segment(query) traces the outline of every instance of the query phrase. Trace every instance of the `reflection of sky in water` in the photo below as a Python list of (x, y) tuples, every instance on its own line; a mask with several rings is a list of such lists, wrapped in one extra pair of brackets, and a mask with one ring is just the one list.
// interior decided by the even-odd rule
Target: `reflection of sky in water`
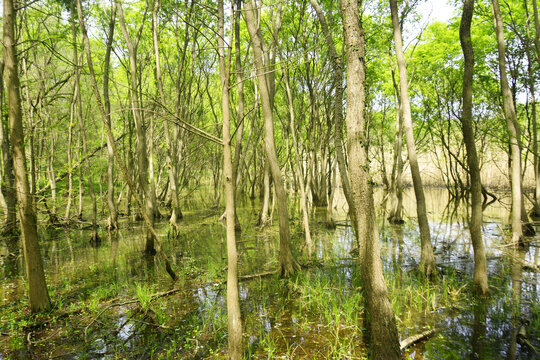
[[(509, 301), (512, 285), (507, 248), (503, 234), (504, 224), (507, 220), (507, 208), (490, 206), (487, 210), (491, 212), (491, 216), (485, 216), (482, 231), (488, 257), (488, 267), (489, 275), (503, 288), (503, 294), (493, 294), (489, 301), (485, 324), (484, 348), (488, 348), (486, 358), (500, 358), (506, 356), (512, 329), (512, 319)], [(429, 203), (430, 210), (430, 229), (438, 264), (456, 269), (467, 276), (464, 281), (470, 281), (473, 270), (473, 251), (467, 224), (463, 217), (441, 216), (441, 208)], [(44, 258), (48, 275), (55, 277), (61, 276), (61, 270), (72, 270), (85, 266), (112, 262), (111, 248), (108, 242), (104, 240), (104, 247), (88, 252), (87, 233), (77, 230), (61, 230), (48, 235), (43, 243)], [(291, 316), (287, 319), (276, 318), (280, 310), (274, 307), (281, 302), (280, 293), (272, 289), (272, 277), (259, 281), (241, 282), (239, 288), (242, 310), (246, 316), (254, 315), (265, 333), (278, 328), (292, 338), (303, 335), (300, 331), (304, 317)], [(459, 311), (440, 309), (434, 314), (437, 318), (433, 325), (440, 329), (440, 335), (427, 342), (425, 356), (431, 359), (443, 359), (450, 354), (455, 358), (465, 358), (469, 356), (474, 333), (475, 313), (470, 307)], [(420, 238), (415, 217), (415, 209), (409, 208), (404, 212), (412, 218), (406, 218), (406, 223), (398, 226), (388, 224), (383, 213), (378, 213), (381, 248), (384, 269), (388, 273), (395, 271), (397, 266), (406, 271), (417, 265), (420, 255)], [(329, 261), (337, 265), (337, 277), (350, 287), (357, 271), (354, 267), (356, 254), (350, 255), (358, 247), (351, 227), (344, 226), (344, 217), (335, 231), (314, 229), (313, 240), (316, 245), (316, 258), (323, 262)], [(182, 250), (178, 256), (179, 263), (183, 255), (206, 265), (213, 261), (220, 270), (225, 263), (222, 225), (206, 224), (177, 240), (171, 240), (167, 246)], [(277, 237), (264, 233), (251, 234), (247, 226), (248, 233), (242, 235), (241, 269), (247, 274), (263, 271), (262, 263), (269, 262), (268, 270), (272, 270), (277, 264), (277, 250)], [(141, 277), (144, 273), (139, 251), (145, 246), (141, 228), (138, 224), (132, 231), (120, 232), (118, 256), (115, 260), (115, 281), (120, 283), (134, 276)], [(226, 312), (226, 287), (211, 284), (191, 291), (198, 306), (197, 316), (215, 320)], [(540, 274), (525, 270), (522, 274), (521, 293), (522, 303), (521, 314), (524, 319), (533, 318), (532, 304), (536, 304), (540, 287)], [(123, 308), (116, 322), (120, 342), (129, 340), (126, 346), (135, 348), (137, 325), (131, 321), (127, 322)], [(540, 249), (536, 244), (540, 231), (524, 258), (526, 262), (537, 266)], [(111, 350), (104, 337), (96, 340), (93, 345), (94, 352), (99, 355)], [(309, 331), (322, 332), (325, 326), (313, 324)], [(258, 334), (250, 334), (249, 343), (256, 342)], [(116, 268), (129, 268), (132, 273), (117, 272)], [(319, 276), (324, 277), (324, 270), (311, 270)], [(428, 201), (435, 199), (427, 189)], [(344, 286), (344, 292), (357, 291)], [(531, 336), (539, 333), (529, 329)], [(539, 339), (532, 339), (536, 347)], [(10, 249), (2, 247), (3, 254)], [(416, 329), (404, 329), (412, 333)], [(302, 301), (293, 297), (292, 301)], [(56, 243), (52, 249), (53, 239)]]

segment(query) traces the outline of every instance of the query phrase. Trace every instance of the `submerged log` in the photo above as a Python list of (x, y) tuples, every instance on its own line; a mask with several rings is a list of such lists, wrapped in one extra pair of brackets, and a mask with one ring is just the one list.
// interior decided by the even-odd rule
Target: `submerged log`
[(400, 342), (400, 350), (402, 351), (404, 350), (413, 344), (421, 340), (428, 338), (432, 336), (436, 333), (437, 329), (432, 329), (422, 332), (422, 333), (411, 336), (405, 339)]

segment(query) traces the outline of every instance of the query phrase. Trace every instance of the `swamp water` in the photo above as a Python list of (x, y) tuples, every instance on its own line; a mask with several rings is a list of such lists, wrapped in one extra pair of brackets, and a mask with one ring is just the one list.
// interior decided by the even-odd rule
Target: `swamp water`
[[(56, 308), (48, 314), (28, 315), (22, 252), (18, 244), (3, 239), (0, 243), (0, 359), (108, 359), (121, 358), (138, 359), (161, 358), (196, 359), (226, 358), (227, 337), (226, 292), (222, 279), (226, 277), (225, 227), (219, 220), (222, 211), (192, 205), (185, 207), (179, 235), (168, 234), (167, 220), (157, 224), (166, 251), (180, 280), (173, 284), (165, 271), (160, 257), (143, 257), (145, 232), (140, 223), (123, 220), (117, 233), (100, 232), (102, 242), (97, 246), (90, 246), (90, 230), (77, 228), (41, 229), (41, 246), (50, 293)], [(404, 192), (406, 224), (390, 225), (385, 219), (385, 209), (379, 206), (378, 213), (384, 270), (402, 339), (432, 329), (436, 330), (434, 335), (407, 349), (403, 357), (411, 359), (540, 359), (539, 255), (540, 235), (530, 238), (529, 249), (515, 250), (506, 244), (509, 194), (499, 194), (501, 199), (485, 209), (483, 232), (486, 245), (491, 296), (483, 302), (471, 297), (473, 258), (463, 205), (455, 207), (444, 190), (426, 189), (433, 243), (440, 274), (438, 283), (430, 284), (418, 279), (413, 270), (419, 258), (419, 241), (412, 189)], [(312, 215), (312, 236), (317, 250), (309, 263), (301, 253), (303, 238), (299, 221), (292, 221), (293, 247), (300, 262), (309, 265), (287, 282), (270, 273), (277, 268), (277, 225), (262, 230), (255, 226), (259, 205), (246, 201), (239, 205), (239, 217), (243, 230), (238, 240), (240, 276), (265, 273), (263, 277), (249, 277), (240, 281), (240, 296), (243, 322), (245, 357), (256, 359), (359, 359), (367, 357), (365, 341), (359, 267), (354, 258), (356, 243), (346, 218), (342, 200), (336, 209), (337, 230), (324, 228), (325, 211), (317, 208)], [(381, 203), (382, 193), (378, 189), (375, 203)]]

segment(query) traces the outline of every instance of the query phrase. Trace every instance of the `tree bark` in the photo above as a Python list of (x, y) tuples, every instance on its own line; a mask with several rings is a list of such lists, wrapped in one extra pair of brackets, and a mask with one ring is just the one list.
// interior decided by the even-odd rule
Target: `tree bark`
[[(112, 43), (114, 38), (114, 34), (116, 17), (116, 8), (113, 4), (111, 7), (111, 16), (109, 24), (109, 31), (107, 35), (106, 49), (104, 61), (103, 78), (103, 90), (104, 108), (108, 126), (112, 128), (111, 119), (109, 88), (109, 77), (110, 59), (112, 48)], [(116, 203), (114, 197), (114, 161), (113, 144), (110, 143), (107, 137), (107, 157), (108, 161), (107, 166), (107, 203), (109, 211), (109, 214), (107, 222), (107, 228), (109, 231), (118, 229), (118, 212)]]
[(403, 118), (401, 112), (401, 107), (398, 94), (396, 94), (396, 98), (398, 98), (397, 104), (396, 119), (397, 129), (395, 137), (394, 150), (394, 158), (391, 177), (390, 194), (390, 212), (388, 218), (389, 222), (395, 224), (400, 224), (404, 223), (403, 216), (403, 190), (402, 185), (403, 163), (402, 155), (403, 135)]
[(472, 116), (473, 104), (472, 100), (473, 90), (474, 55), (471, 37), (471, 25), (474, 9), (474, 0), (465, 0), (463, 10), (460, 27), (460, 40), (464, 56), (463, 97), (463, 107), (461, 120), (463, 136), (467, 153), (467, 162), (469, 170), (470, 180), (471, 202), (471, 217), (469, 223), (469, 229), (474, 252), (474, 275), (473, 282), (475, 292), (479, 295), (486, 295), (489, 291), (488, 284), (486, 256), (481, 232), (482, 220), (482, 197), (480, 169), (479, 166), (472, 122)]
[[(233, 181), (235, 185), (235, 207), (238, 193), (237, 187), (238, 181), (241, 171), (240, 161), (242, 156), (245, 114), (244, 85), (244, 79), (241, 58), (240, 33), (240, 24), (241, 16), (242, 0), (236, 0), (237, 11), (235, 13), (234, 27), (235, 39), (235, 62), (238, 100), (237, 111), (237, 118), (236, 141), (234, 149), (233, 164)], [(237, 212), (235, 210), (235, 227), (237, 231), (241, 231), (241, 225), (239, 221)]]
[(364, 35), (359, 16), (358, 4), (356, 0), (341, 0), (341, 7), (343, 19), (344, 41), (346, 48), (347, 70), (347, 110), (346, 119), (349, 161), (349, 179), (353, 196), (354, 206), (350, 208), (356, 209), (357, 236), (363, 256), (363, 281), (370, 319), (369, 324), (371, 339), (372, 358), (388, 360), (401, 359), (398, 333), (391, 303), (388, 298), (388, 293), (384, 277), (380, 255), (380, 247), (376, 221), (376, 216), (367, 155), (366, 121), (364, 117), (365, 97), (365, 48)]
[[(218, 0), (218, 46), (219, 68), (221, 84), (221, 92), (222, 96), (221, 101), (223, 121), (224, 168), (224, 174), (226, 205), (226, 223), (228, 270), (227, 281), (227, 303), (228, 325), (228, 354), (230, 359), (234, 360), (238, 360), (242, 359), (242, 326), (239, 299), (237, 264), (236, 236), (235, 227), (235, 180), (233, 174), (233, 169), (230, 128), (229, 86), (230, 72), (230, 60), (228, 65), (225, 57), (224, 28), (224, 7), (223, 0)], [(228, 50), (230, 59), (230, 44)]]
[(522, 190), (521, 167), (521, 146), (520, 142), (521, 134), (517, 118), (512, 95), (508, 82), (506, 67), (504, 35), (504, 28), (498, 0), (492, 0), (492, 10), (494, 23), (494, 27), (497, 39), (498, 53), (498, 60), (504, 115), (506, 120), (511, 152), (511, 172), (512, 194), (512, 212), (511, 216), (512, 234), (512, 242), (517, 245), (522, 239), (523, 234), (522, 223)]
[(10, 135), (12, 147), (12, 154), (17, 194), (19, 206), (18, 211), (23, 242), (23, 249), (28, 280), (28, 291), (31, 312), (47, 311), (51, 305), (45, 278), (38, 240), (36, 217), (32, 203), (26, 168), (26, 161), (24, 145), (24, 137), (20, 93), (20, 84), (18, 74), (15, 28), (16, 16), (13, 0), (4, 0), (3, 23), (4, 58), (6, 74), (6, 83), (9, 109), (8, 113), (10, 125)]
[(427, 277), (433, 278), (437, 272), (434, 254), (430, 236), (430, 231), (427, 216), (425, 197), (417, 157), (415, 141), (414, 137), (407, 76), (407, 71), (403, 51), (401, 31), (398, 16), (397, 0), (390, 0), (390, 4), (392, 19), (397, 62), (399, 74), (400, 92), (404, 129), (406, 137), (408, 154), (417, 206), (417, 214), (420, 231), (421, 243), (421, 257), (419, 267), (420, 273)]
[(15, 180), (13, 170), (13, 162), (9, 137), (9, 117), (4, 115), (4, 63), (3, 59), (0, 59), (0, 83), (0, 100), (1, 104), (0, 111), (0, 143), (2, 154), (2, 159), (3, 169), (1, 183), (1, 191), (4, 198), (4, 217), (1, 232), (3, 236), (8, 236), (15, 233), (17, 222), (16, 214), (17, 196), (15, 190)]
[(282, 277), (287, 277), (296, 271), (299, 267), (292, 255), (286, 193), (279, 165), (275, 143), (273, 123), (274, 121), (272, 111), (272, 93), (268, 87), (268, 78), (263, 60), (263, 39), (257, 22), (258, 14), (257, 8), (252, 1), (247, 1), (244, 6), (245, 11), (244, 15), (253, 46), (254, 59), (263, 113), (265, 138), (264, 145), (266, 156), (272, 176), (276, 196), (278, 212), (280, 247), (280, 273)]

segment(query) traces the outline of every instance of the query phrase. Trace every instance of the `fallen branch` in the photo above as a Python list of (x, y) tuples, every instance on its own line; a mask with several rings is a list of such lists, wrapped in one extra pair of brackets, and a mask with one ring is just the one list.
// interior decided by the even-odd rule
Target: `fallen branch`
[(405, 339), (400, 342), (400, 350), (402, 351), (406, 349), (406, 348), (419, 341), (427, 338), (430, 337), (435, 334), (437, 330), (435, 329), (430, 329), (419, 334), (411, 336)]
[(239, 279), (240, 280), (249, 280), (255, 278), (260, 278), (277, 274), (277, 271), (274, 270), (274, 271), (265, 272), (256, 274), (240, 276)]

